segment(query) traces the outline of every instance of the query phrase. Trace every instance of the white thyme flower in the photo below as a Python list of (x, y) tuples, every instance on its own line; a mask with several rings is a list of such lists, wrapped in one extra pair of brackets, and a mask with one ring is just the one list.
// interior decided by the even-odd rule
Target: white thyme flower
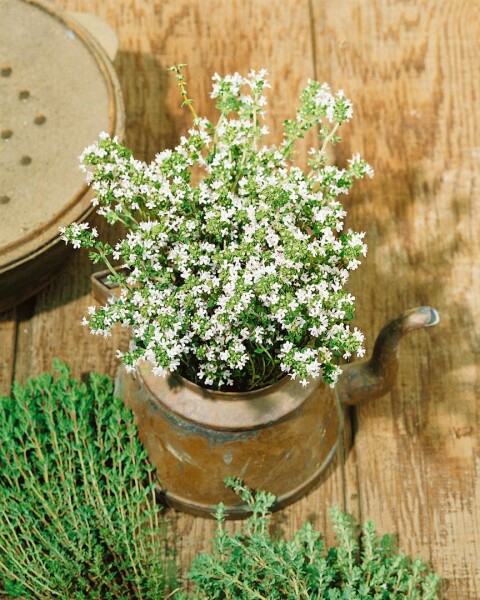
[(337, 197), (348, 192), (355, 178), (374, 175), (372, 168), (356, 153), (344, 168), (326, 163), (319, 150), (311, 150), (312, 171), (308, 173), (292, 164), (290, 154), (293, 143), (305, 129), (319, 125), (329, 130), (352, 118), (352, 106), (341, 89), (335, 95), (327, 84), (308, 81), (296, 119), (279, 148), (262, 144), (262, 137), (268, 135), (268, 126), (263, 121), (266, 99), (262, 92), (270, 86), (264, 69), (247, 74), (214, 75), (212, 92), (222, 116), (216, 125), (198, 116), (175, 148), (161, 151), (149, 165), (137, 160), (114, 138), (105, 133), (82, 153), (81, 160), (95, 195), (93, 203), (110, 224), (123, 223), (127, 234), (112, 247), (98, 241), (98, 229), (77, 223), (60, 231), (62, 239), (77, 248), (88, 248), (105, 260), (110, 258), (129, 268), (117, 299), (98, 309), (90, 309), (85, 320), (95, 335), (108, 335), (117, 322), (131, 329), (138, 343), (120, 357), (130, 370), (142, 359), (148, 361), (157, 376), (185, 367), (193, 356), (191, 377), (213, 387), (236, 385), (253, 377), (261, 385), (263, 368), (278, 377), (281, 370), (303, 383), (320, 376), (332, 384), (340, 372), (333, 363), (333, 352), (348, 357), (362, 354), (363, 335), (345, 323), (355, 301), (344, 289), (350, 271), (356, 269), (367, 250), (362, 234), (344, 230), (345, 212)]

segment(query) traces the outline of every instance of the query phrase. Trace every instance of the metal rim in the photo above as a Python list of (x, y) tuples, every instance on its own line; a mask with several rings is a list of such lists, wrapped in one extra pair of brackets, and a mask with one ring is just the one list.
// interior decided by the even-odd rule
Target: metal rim
[[(265, 427), (272, 423), (286, 418), (299, 408), (323, 384), (322, 380), (309, 381), (306, 387), (288, 377), (284, 378), (272, 386), (252, 392), (233, 393), (234, 398), (224, 395), (229, 393), (211, 391), (192, 384), (185, 387), (179, 377), (161, 377), (153, 375), (148, 364), (144, 363), (137, 368), (134, 376), (138, 378), (140, 385), (146, 389), (156, 409), (166, 412), (196, 425), (221, 431), (246, 431)], [(121, 366), (120, 377), (123, 370)]]

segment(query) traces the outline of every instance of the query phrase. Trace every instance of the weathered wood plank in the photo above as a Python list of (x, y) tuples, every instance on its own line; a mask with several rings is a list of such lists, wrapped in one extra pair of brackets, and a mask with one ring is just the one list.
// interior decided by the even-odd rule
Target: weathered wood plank
[(0, 314), (0, 395), (9, 395), (14, 372), (14, 363), (16, 336), (16, 328), (17, 324), (16, 317), (16, 311), (14, 308)]
[(86, 314), (88, 306), (95, 303), (90, 294), (90, 275), (92, 268), (85, 253), (74, 253), (67, 260), (63, 269), (53, 281), (38, 295), (24, 304), (30, 305), (31, 315), (19, 321), (15, 362), (15, 377), (19, 381), (51, 369), (54, 358), (59, 358), (69, 364), (75, 377), (80, 377), (91, 371), (114, 374), (116, 366), (116, 348), (125, 346), (127, 339), (126, 331), (120, 329), (107, 339), (91, 336), (87, 328), (81, 326), (82, 317)]
[(402, 344), (402, 365), (397, 385), (389, 397), (358, 408), (358, 429), (355, 440), (362, 514), (375, 519), (382, 530), (398, 530), (403, 549), (426, 556), (450, 583), (448, 598), (479, 598), (480, 515), (478, 501), (478, 431), (480, 408), (478, 360), (480, 315), (478, 301), (479, 264), (476, 254), (480, 231), (478, 212), (480, 154), (478, 144), (480, 121), (475, 83), (479, 64), (479, 8), (476, 2), (399, 2), (383, 0), (368, 2), (340, 0), (334, 4), (313, 2), (320, 72), (356, 101), (356, 123), (341, 156), (359, 149), (376, 168), (376, 178), (363, 193), (353, 194), (348, 205), (356, 227), (366, 230), (371, 254), (353, 283), (359, 299), (358, 320), (372, 344), (373, 336), (385, 318), (413, 305), (430, 304), (440, 310), (443, 322), (434, 330), (414, 334)]

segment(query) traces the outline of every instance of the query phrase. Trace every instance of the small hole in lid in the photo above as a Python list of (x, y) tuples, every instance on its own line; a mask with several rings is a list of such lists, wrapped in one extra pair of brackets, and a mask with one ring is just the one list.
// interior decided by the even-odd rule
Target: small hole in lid
[(34, 123), (38, 125), (41, 125), (45, 123), (46, 121), (46, 116), (41, 113), (37, 113), (37, 114), (34, 119)]
[(19, 91), (19, 99), (22, 100), (28, 99), (30, 97), (30, 93), (29, 90), (25, 89)]
[(0, 195), (0, 204), (6, 204), (10, 202), (10, 197), (6, 195)]
[(12, 68), (7, 64), (3, 64), (0, 68), (0, 73), (2, 77), (6, 77), (10, 76), (12, 72)]
[(4, 128), (3, 130), (2, 128), (1, 135), (0, 133), (2, 139), (8, 139), (13, 136), (13, 132), (12, 130), (8, 128)]
[(30, 164), (31, 164), (32, 160), (31, 156), (25, 155), (21, 157), (20, 162), (22, 165), (26, 166)]

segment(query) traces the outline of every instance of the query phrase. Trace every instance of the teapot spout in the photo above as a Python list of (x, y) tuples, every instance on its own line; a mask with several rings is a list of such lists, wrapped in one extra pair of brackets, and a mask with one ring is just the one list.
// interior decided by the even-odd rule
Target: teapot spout
[(440, 319), (437, 310), (428, 306), (422, 306), (404, 312), (385, 325), (378, 336), (370, 360), (358, 363), (353, 363), (343, 366), (343, 372), (336, 388), (339, 400), (346, 405), (356, 405), (366, 400), (379, 398), (389, 392), (392, 387), (396, 377), (399, 363), (398, 356), (398, 345), (402, 337), (412, 331), (422, 328), (436, 325)]

